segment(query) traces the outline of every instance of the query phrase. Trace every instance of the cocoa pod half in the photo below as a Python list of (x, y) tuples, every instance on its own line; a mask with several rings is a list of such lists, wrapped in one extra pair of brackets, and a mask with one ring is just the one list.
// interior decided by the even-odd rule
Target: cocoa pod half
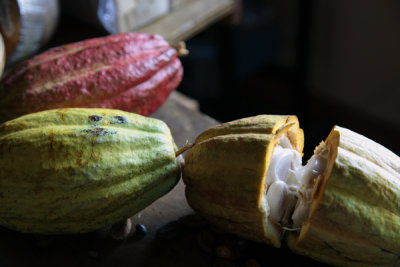
[(188, 203), (194, 209), (219, 228), (223, 230), (251, 240), (270, 244), (276, 247), (280, 247), (281, 227), (269, 219), (269, 208), (265, 196), (265, 174), (274, 148), (282, 136), (287, 135), (293, 144), (300, 152), (303, 148), (303, 133), (295, 116), (257, 116), (227, 123), (214, 127), (204, 132), (196, 139), (194, 147), (187, 151), (185, 158), (185, 165), (183, 169), (183, 180), (186, 186), (185, 190)]
[(5, 75), (0, 82), (0, 116), (3, 121), (11, 119), (27, 113), (56, 108), (71, 107), (86, 107), (115, 108), (143, 115), (148, 115), (153, 112), (164, 103), (169, 94), (178, 86), (182, 78), (183, 70), (175, 48), (171, 47), (161, 36), (142, 33), (123, 33), (81, 41), (54, 48), (21, 63)]
[(300, 231), (288, 232), (287, 245), (294, 251), (321, 261), (340, 266), (400, 266), (400, 158), (386, 148), (367, 138), (350, 130), (335, 125), (325, 142), (329, 153), (328, 158), (328, 165), (324, 173), (316, 180), (312, 194), (310, 212)]

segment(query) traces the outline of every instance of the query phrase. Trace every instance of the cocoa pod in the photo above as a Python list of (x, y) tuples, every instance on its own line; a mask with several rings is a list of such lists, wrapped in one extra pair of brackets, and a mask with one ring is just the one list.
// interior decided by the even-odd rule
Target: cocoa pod
[(296, 117), (288, 116), (264, 115), (239, 120), (223, 124), (207, 130), (197, 138), (194, 145), (186, 153), (183, 177), (186, 187), (186, 194), (189, 205), (218, 227), (226, 231), (245, 238), (279, 247), (283, 239), (289, 248), (295, 252), (329, 264), (341, 266), (398, 266), (400, 262), (400, 158), (386, 148), (367, 138), (350, 130), (335, 126), (326, 140), (317, 147), (305, 166), (300, 162), (303, 145), (303, 134)]
[(164, 103), (169, 94), (177, 87), (182, 78), (183, 70), (175, 48), (171, 47), (161, 36), (142, 33), (123, 33), (81, 41), (54, 48), (21, 63), (3, 77), (0, 82), (0, 116), (3, 121), (11, 119), (24, 114), (50, 109), (68, 107), (84, 107), (115, 108), (143, 115), (148, 115), (153, 112)]
[(204, 132), (196, 139), (195, 144), (186, 154), (182, 177), (186, 186), (185, 190), (188, 203), (194, 209), (219, 228), (242, 237), (260, 242), (271, 244), (276, 247), (280, 247), (281, 228), (268, 219), (268, 207), (265, 196), (265, 173), (274, 148), (282, 136), (287, 135), (296, 148), (301, 151), (303, 147), (303, 133), (295, 116), (259, 116), (243, 119), (223, 124), (212, 128)]
[(335, 126), (329, 135), (325, 142), (329, 152), (328, 165), (323, 175), (320, 176), (314, 185), (310, 212), (300, 231), (290, 232), (287, 239), (288, 246), (294, 251), (321, 261), (340, 266), (400, 266), (400, 158), (383, 146), (361, 135), (344, 128)]
[(0, 226), (23, 232), (45, 234), (59, 234), (88, 232), (110, 226), (135, 214), (172, 189), (180, 178), (180, 166), (175, 157), (175, 146), (169, 129), (166, 124), (159, 120), (117, 110), (72, 108), (50, 110), (29, 114), (4, 123), (0, 125)]

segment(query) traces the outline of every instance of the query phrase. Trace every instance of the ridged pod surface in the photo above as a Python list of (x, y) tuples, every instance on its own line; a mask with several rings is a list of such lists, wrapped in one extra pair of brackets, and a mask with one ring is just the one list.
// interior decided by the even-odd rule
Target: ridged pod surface
[(301, 152), (303, 148), (303, 132), (300, 127), (296, 116), (260, 115), (219, 125), (204, 132), (197, 138), (193, 147), (187, 151), (185, 158), (185, 166), (183, 170), (183, 180), (186, 186), (186, 195), (189, 205), (196, 210), (221, 229), (248, 239), (270, 244), (280, 247), (281, 227), (269, 220), (269, 208), (265, 196), (266, 185), (265, 180), (266, 171), (274, 149), (282, 136), (287, 135), (294, 148)]
[[(306, 182), (297, 187), (292, 183), (292, 189), (297, 188), (296, 208), (290, 214), (293, 224), (281, 227), (281, 221), (272, 220), (273, 201), (291, 206), (292, 204), (271, 197), (283, 198), (282, 194), (269, 194), (273, 184), (266, 189), (266, 170), (270, 164), (278, 143), (283, 136), (288, 138), (293, 149), (301, 153), (303, 146), (303, 133), (295, 116), (274, 116), (262, 115), (226, 123), (207, 130), (198, 137), (193, 147), (187, 151), (183, 173), (188, 203), (221, 230), (252, 240), (279, 247), (284, 233), (282, 229), (288, 230), (284, 240), (292, 251), (332, 265), (343, 266), (400, 266), (400, 158), (388, 149), (365, 137), (350, 130), (337, 126), (333, 128), (327, 139), (316, 148), (315, 157), (308, 161), (323, 167), (320, 173), (317, 168), (310, 184)], [(303, 203), (297, 200), (306, 201), (309, 208), (298, 226), (293, 223), (299, 216)], [(293, 174), (305, 175), (311, 165), (307, 163), (304, 168), (290, 167)], [(309, 175), (296, 177), (308, 181)]]
[(131, 216), (171, 190), (180, 178), (180, 167), (175, 158), (175, 146), (169, 129), (166, 124), (159, 120), (121, 111), (108, 109), (87, 109), (74, 108), (49, 110), (23, 116), (0, 125), (0, 225), (18, 231), (31, 233), (50, 234), (80, 233), (92, 231), (109, 225)]
[(0, 82), (0, 117), (2, 121), (12, 119), (24, 114), (50, 109), (68, 107), (84, 107), (115, 108), (144, 115), (150, 114), (163, 104), (168, 96), (178, 85), (182, 79), (183, 69), (175, 48), (171, 47), (161, 36), (142, 33), (123, 33), (81, 41), (54, 48), (23, 62), (7, 73)]
[(288, 246), (294, 251), (321, 261), (340, 266), (400, 266), (400, 158), (386, 148), (367, 138), (350, 130), (335, 126), (328, 137), (326, 143), (329, 152), (328, 167), (314, 186), (310, 215), (303, 225), (300, 233), (290, 232), (288, 236)]

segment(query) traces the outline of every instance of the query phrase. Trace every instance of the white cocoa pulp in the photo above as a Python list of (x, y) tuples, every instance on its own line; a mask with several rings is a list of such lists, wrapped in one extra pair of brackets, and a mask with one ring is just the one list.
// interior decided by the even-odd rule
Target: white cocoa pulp
[(311, 203), (311, 196), (314, 184), (318, 176), (322, 174), (326, 167), (327, 159), (327, 149), (318, 149), (319, 153), (315, 154), (310, 158), (305, 166), (302, 166), (302, 157), (300, 153), (292, 147), (289, 141), (286, 137), (282, 137), (279, 143), (276, 147), (271, 158), (267, 172), (265, 182), (267, 186), (266, 197), (270, 212), (269, 219), (277, 223), (285, 228), (295, 229), (300, 228), (303, 222), (307, 219)]

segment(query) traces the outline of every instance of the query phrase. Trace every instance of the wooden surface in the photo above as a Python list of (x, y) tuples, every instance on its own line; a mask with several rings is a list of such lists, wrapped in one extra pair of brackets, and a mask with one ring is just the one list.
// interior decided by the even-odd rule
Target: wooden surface
[(177, 44), (177, 42), (188, 39), (211, 24), (232, 13), (234, 6), (234, 0), (191, 0), (189, 1), (183, 1), (172, 10), (169, 14), (158, 19), (150, 24), (135, 30), (138, 31), (160, 34), (173, 45)]

